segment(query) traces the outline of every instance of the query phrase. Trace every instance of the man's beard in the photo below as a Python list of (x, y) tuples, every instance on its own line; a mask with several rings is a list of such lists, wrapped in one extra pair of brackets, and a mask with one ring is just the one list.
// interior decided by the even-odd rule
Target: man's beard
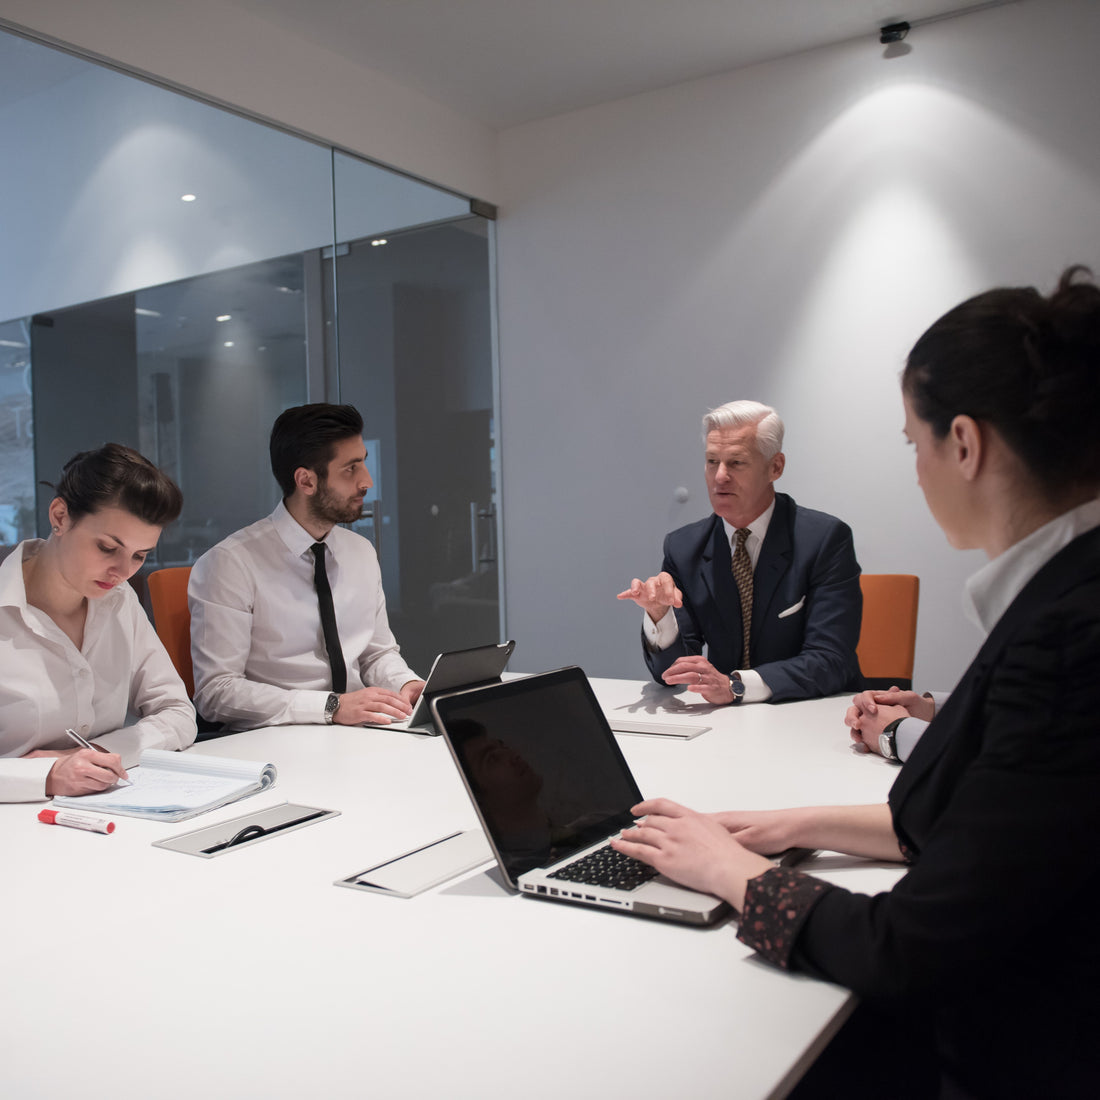
[(312, 517), (322, 523), (353, 523), (362, 517), (362, 505), (357, 498), (348, 499), (340, 497), (328, 487), (325, 482), (321, 482), (315, 495), (309, 498), (308, 508)]

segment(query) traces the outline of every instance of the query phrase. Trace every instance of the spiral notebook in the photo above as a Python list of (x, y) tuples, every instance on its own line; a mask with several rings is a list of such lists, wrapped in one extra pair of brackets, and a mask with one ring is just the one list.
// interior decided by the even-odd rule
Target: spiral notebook
[(138, 765), (128, 770), (131, 785), (112, 788), (96, 794), (54, 797), (53, 806), (173, 822), (187, 819), (228, 804), (270, 787), (275, 783), (277, 772), (273, 764), (247, 760), (231, 759), (208, 755), (149, 749), (142, 752)]

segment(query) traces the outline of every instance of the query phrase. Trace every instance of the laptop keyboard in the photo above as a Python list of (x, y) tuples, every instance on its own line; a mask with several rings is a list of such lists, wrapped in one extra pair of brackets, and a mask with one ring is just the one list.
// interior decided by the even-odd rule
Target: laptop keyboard
[(658, 872), (650, 866), (607, 846), (599, 849), (578, 860), (563, 867), (546, 877), (590, 885), (629, 891), (635, 889), (657, 876)]

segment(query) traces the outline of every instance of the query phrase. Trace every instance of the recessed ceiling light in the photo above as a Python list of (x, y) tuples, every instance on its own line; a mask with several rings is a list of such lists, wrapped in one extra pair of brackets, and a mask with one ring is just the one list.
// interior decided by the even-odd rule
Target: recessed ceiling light
[(134, 312), (137, 316), (160, 318), (162, 315), (159, 311), (139, 307), (135, 307)]
[(181, 201), (189, 203), (196, 201), (197, 196), (191, 193), (186, 193), (181, 196)]
[(223, 345), (224, 347), (229, 348), (234, 346), (234, 342), (232, 341), (225, 341)]
[(385, 245), (389, 242), (384, 238), (378, 238), (371, 241), (371, 246), (380, 246)]
[(216, 320), (218, 322), (226, 322), (230, 320), (232, 315), (228, 314), (217, 315)]

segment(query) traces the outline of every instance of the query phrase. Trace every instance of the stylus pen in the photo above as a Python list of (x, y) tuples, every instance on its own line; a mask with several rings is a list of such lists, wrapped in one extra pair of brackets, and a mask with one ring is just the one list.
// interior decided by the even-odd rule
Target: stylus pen
[[(92, 744), (74, 730), (70, 728), (66, 728), (65, 733), (76, 743), (83, 748), (104, 753), (109, 751), (100, 746)], [(131, 780), (120, 778), (116, 782), (116, 786), (128, 786), (132, 785)]]

